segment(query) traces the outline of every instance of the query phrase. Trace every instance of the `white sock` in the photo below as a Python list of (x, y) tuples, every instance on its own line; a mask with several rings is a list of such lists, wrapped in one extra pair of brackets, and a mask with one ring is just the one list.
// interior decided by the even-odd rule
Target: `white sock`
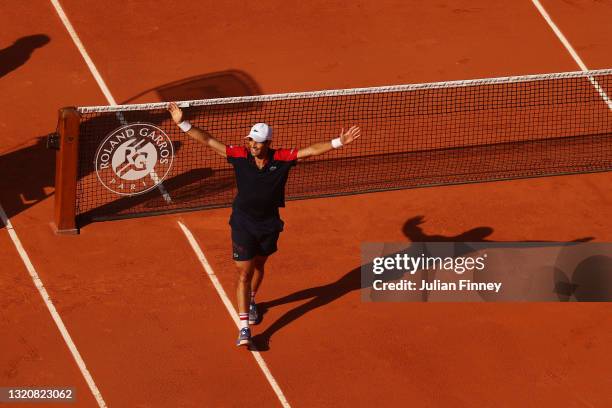
[(248, 317), (248, 313), (239, 313), (240, 325), (240, 329), (247, 328), (249, 328)]

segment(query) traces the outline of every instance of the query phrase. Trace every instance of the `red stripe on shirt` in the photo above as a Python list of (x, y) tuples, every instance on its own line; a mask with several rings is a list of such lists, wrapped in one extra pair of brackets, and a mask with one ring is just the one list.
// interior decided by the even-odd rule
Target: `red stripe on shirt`
[(226, 156), (229, 157), (242, 158), (246, 158), (247, 156), (247, 151), (245, 147), (243, 146), (237, 146), (227, 145), (226, 148)]
[(279, 149), (275, 151), (274, 156), (274, 160), (283, 161), (292, 161), (297, 160), (297, 157), (298, 149), (292, 148), (294, 149)]

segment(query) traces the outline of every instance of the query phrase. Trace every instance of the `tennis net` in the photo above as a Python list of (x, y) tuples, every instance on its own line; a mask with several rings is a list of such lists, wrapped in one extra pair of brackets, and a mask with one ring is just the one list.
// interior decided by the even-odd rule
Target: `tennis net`
[[(274, 128), (273, 147), (298, 148), (337, 137), (341, 129), (355, 124), (362, 128), (362, 137), (353, 144), (301, 162), (292, 170), (286, 190), (288, 200), (439, 185), (500, 180), (612, 170), (612, 103), (608, 96), (612, 91), (612, 70), (591, 71), (408, 85), (202, 100), (180, 102), (187, 119), (225, 144), (241, 145), (254, 122), (266, 122)], [(236, 192), (233, 170), (225, 159), (182, 133), (172, 121), (164, 103), (77, 108), (78, 126), (78, 153), (74, 204), (76, 217), (84, 221), (107, 219), (198, 209), (229, 206)]]

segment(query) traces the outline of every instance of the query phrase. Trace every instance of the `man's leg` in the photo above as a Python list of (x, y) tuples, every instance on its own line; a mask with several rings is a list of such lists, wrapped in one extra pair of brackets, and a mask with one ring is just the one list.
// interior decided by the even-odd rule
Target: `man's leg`
[(239, 313), (248, 313), (248, 308), (250, 297), (251, 287), (251, 283), (254, 273), (254, 259), (244, 261), (235, 261), (238, 271), (237, 294), (237, 304)]
[(251, 282), (251, 290), (254, 294), (257, 292), (262, 281), (264, 276), (264, 267), (267, 260), (269, 256), (263, 256), (259, 255), (254, 258), (254, 269), (253, 276)]
[(264, 267), (267, 260), (268, 256), (257, 255), (253, 260), (253, 266), (254, 268), (250, 288), (249, 320), (249, 324), (259, 324), (259, 317), (258, 311), (255, 305), (255, 296), (262, 281), (264, 276)]
[(235, 261), (238, 272), (237, 291), (236, 290), (237, 300), (237, 304), (240, 322), (240, 333), (237, 345), (250, 345), (250, 330), (247, 335), (243, 333), (244, 329), (249, 329), (249, 323), (248, 319), (249, 313), (249, 304), (251, 288), (251, 281), (253, 277), (254, 267), (254, 259), (243, 261)]

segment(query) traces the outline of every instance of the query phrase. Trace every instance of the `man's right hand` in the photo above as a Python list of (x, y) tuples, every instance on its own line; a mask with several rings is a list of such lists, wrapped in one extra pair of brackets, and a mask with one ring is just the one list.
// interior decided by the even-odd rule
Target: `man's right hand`
[(174, 122), (177, 124), (181, 123), (183, 120), (183, 113), (182, 111), (175, 102), (170, 102), (167, 108), (171, 115)]
[[(226, 146), (217, 140), (205, 131), (196, 127), (192, 127), (189, 123), (188, 125), (187, 135), (192, 138), (210, 147), (221, 156), (226, 157)], [(170, 113), (174, 122), (178, 125), (183, 121), (183, 112), (175, 102), (171, 102), (167, 105), (167, 109)]]

